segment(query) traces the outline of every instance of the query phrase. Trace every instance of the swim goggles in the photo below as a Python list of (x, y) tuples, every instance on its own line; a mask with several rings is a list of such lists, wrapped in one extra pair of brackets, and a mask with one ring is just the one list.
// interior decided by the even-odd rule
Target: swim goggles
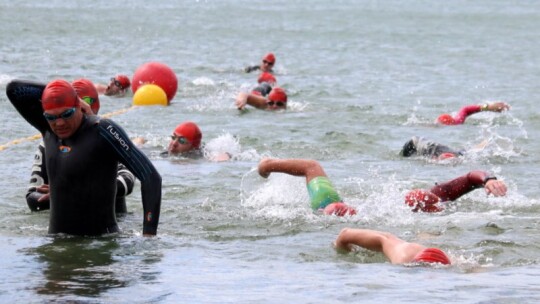
[(114, 85), (121, 89), (125, 89), (124, 88), (120, 82), (120, 81), (115, 78), (111, 78), (111, 83), (112, 81)]
[(173, 141), (177, 141), (181, 144), (187, 144), (188, 142), (187, 138), (183, 136), (178, 136), (173, 134), (172, 136), (171, 134), (171, 138)]
[(96, 100), (97, 99), (88, 96), (85, 96), (80, 99), (84, 100), (87, 104), (92, 105)]
[(64, 119), (68, 119), (72, 118), (75, 113), (76, 109), (77, 108), (73, 107), (65, 111), (58, 115), (54, 115), (44, 112), (43, 115), (44, 116), (46, 120), (50, 122), (55, 121), (60, 118)]
[(269, 106), (274, 106), (274, 103), (277, 107), (281, 107), (285, 106), (285, 103), (281, 101), (273, 102), (275, 101), (268, 101), (267, 104)]

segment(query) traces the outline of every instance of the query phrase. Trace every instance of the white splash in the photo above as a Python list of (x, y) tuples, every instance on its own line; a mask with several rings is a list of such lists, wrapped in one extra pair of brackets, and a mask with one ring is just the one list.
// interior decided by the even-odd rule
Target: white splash
[(207, 77), (200, 77), (195, 79), (191, 82), (195, 85), (213, 86), (215, 85), (215, 82), (211, 79)]

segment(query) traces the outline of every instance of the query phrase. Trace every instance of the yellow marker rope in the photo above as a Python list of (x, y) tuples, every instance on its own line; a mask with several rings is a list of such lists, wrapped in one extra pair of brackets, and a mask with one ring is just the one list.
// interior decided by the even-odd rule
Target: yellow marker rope
[[(10, 146), (16, 145), (25, 142), (27, 142), (40, 139), (42, 136), (41, 134), (37, 134), (35, 135), (23, 138), (16, 139), (9, 142), (0, 146), (0, 151), (4, 150)], [(109, 118), (116, 115), (122, 114), (134, 108), (134, 106), (131, 106), (131, 107), (124, 109), (119, 110), (101, 115), (100, 116), (104, 118)]]

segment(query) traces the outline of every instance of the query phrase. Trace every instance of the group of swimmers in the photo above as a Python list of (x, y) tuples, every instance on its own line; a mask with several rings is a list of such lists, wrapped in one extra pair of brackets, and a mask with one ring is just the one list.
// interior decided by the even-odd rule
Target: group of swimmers
[[(305, 177), (312, 210), (320, 210), (323, 214), (340, 216), (353, 215), (357, 213), (355, 208), (344, 203), (319, 163), (315, 160), (301, 159), (275, 159), (267, 158), (260, 161), (258, 168), (259, 174), (265, 178), (274, 172)], [(451, 264), (450, 258), (439, 248), (428, 248), (422, 245), (405, 241), (389, 233), (375, 230), (346, 228), (340, 232), (334, 243), (335, 247), (340, 250), (351, 251), (357, 246), (371, 250), (383, 252), (390, 261), (395, 264), (410, 263), (432, 263)], [(487, 194), (491, 194), (495, 196), (504, 196), (507, 191), (506, 184), (487, 172), (479, 170), (474, 170), (449, 181), (437, 184), (429, 190), (423, 189), (415, 189), (408, 192), (405, 197), (405, 202), (413, 212), (439, 212), (444, 210), (444, 202), (453, 201), (475, 189), (484, 188)], [(260, 109), (273, 110), (286, 108), (286, 103), (282, 103), (283, 107), (279, 108), (264, 106), (271, 102), (271, 98), (263, 98), (265, 93), (271, 94), (276, 88), (276, 79), (272, 71), (268, 70), (269, 62), (275, 62), (274, 54), (267, 54), (258, 69), (262, 71), (258, 78), (259, 86), (255, 88), (251, 94), (240, 93), (235, 103), (239, 109), (243, 109), (246, 103)], [(462, 156), (464, 151), (456, 150), (422, 137), (415, 136), (405, 144), (400, 154), (405, 157), (416, 155), (440, 160)], [(437, 122), (444, 125), (454, 125), (463, 124), (468, 116), (483, 111), (501, 112), (510, 109), (505, 102), (495, 102), (478, 105), (469, 105), (464, 107), (454, 116), (443, 114), (438, 117)], [(246, 72), (253, 71), (256, 67), (247, 67)]]
[[(43, 135), (43, 141), (39, 146), (32, 169), (31, 185), (27, 194), (27, 202), (30, 209), (34, 211), (50, 209), (49, 233), (62, 233), (78, 235), (99, 235), (119, 231), (115, 215), (126, 211), (125, 196), (132, 192), (135, 178), (140, 179), (143, 210), (143, 235), (155, 235), (158, 227), (161, 201), (161, 177), (149, 159), (138, 148), (145, 140), (130, 139), (122, 128), (111, 120), (97, 116), (99, 109), (99, 94), (122, 96), (128, 92), (130, 85), (128, 76), (118, 75), (107, 85), (95, 85), (87, 79), (80, 79), (70, 82), (59, 79), (45, 84), (28, 81), (14, 80), (9, 83), (6, 89), (7, 96), (19, 113)], [(326, 215), (351, 216), (357, 213), (355, 208), (344, 203), (320, 164), (316, 160), (263, 158), (257, 167), (260, 176), (265, 178), (275, 172), (305, 177), (312, 209)], [(334, 243), (337, 249), (349, 251), (358, 246), (368, 249), (383, 252), (392, 263), (420, 262), (450, 264), (448, 256), (441, 250), (402, 240), (389, 233), (373, 230), (345, 228), (340, 233)], [(486, 193), (501, 196), (505, 195), (507, 190), (505, 183), (489, 173), (477, 170), (439, 184), (428, 190), (414, 189), (405, 195), (405, 202), (415, 212), (438, 212), (444, 209), (444, 202), (452, 201), (475, 189), (484, 188)], [(246, 72), (260, 70), (257, 87), (250, 93), (240, 93), (235, 102), (238, 109), (243, 110), (246, 105), (265, 110), (286, 110), (287, 94), (277, 83), (273, 69), (276, 59), (273, 53), (264, 56), (260, 65), (245, 68)], [(195, 123), (189, 121), (179, 124), (174, 130), (166, 153), (195, 158), (202, 156), (201, 143), (202, 133)], [(419, 137), (414, 137), (402, 148), (401, 155), (406, 156), (419, 155), (441, 159), (461, 156), (461, 152)], [(468, 116), (481, 111), (501, 112), (510, 108), (502, 102), (480, 105), (465, 106), (456, 116), (441, 115), (437, 122), (448, 125), (463, 123)], [(219, 160), (230, 160), (229, 154)]]

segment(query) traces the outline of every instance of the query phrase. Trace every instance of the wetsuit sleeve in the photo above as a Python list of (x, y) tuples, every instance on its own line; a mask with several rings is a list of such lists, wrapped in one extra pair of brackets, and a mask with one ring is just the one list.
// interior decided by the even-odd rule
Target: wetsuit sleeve
[(267, 96), (270, 92), (272, 90), (272, 86), (269, 84), (265, 82), (263, 82), (252, 90), (252, 93), (258, 92), (262, 96)]
[(467, 174), (459, 177), (447, 182), (434, 186), (430, 191), (441, 198), (442, 201), (452, 201), (466, 194), (475, 189), (483, 187), (485, 184), (486, 179), (490, 176), (487, 172), (481, 171), (472, 171)]
[(469, 116), (476, 113), (481, 111), (481, 106), (479, 105), (470, 105), (462, 108), (460, 110), (456, 115), (454, 118), (455, 123), (458, 124), (463, 124), (468, 116)]
[(38, 187), (44, 184), (48, 184), (48, 180), (44, 158), (44, 147), (43, 142), (41, 142), (35, 155), (34, 160), (32, 167), (31, 177), (29, 187), (27, 192), (26, 197), (27, 204), (31, 211), (35, 211), (48, 210), (50, 207), (50, 203), (47, 199), (47, 201), (38, 202), (38, 199), (42, 197), (44, 194), (37, 191), (37, 187)]
[(44, 84), (35, 82), (18, 80), (13, 80), (7, 85), (6, 92), (9, 99), (16, 109), (23, 117), (26, 120), (43, 134), (47, 130), (50, 128), (47, 122), (43, 116), (43, 111), (41, 101), (41, 97), (46, 85)]
[(117, 192), (116, 196), (119, 197), (124, 197), (132, 193), (135, 181), (135, 177), (126, 167), (126, 166), (121, 163), (118, 164), (117, 187)]
[(260, 66), (256, 65), (257, 66), (249, 66), (244, 69), (246, 73), (250, 73), (259, 69), (260, 69)]
[(110, 144), (119, 157), (119, 161), (140, 180), (141, 186), (142, 201), (144, 213), (143, 228), (143, 234), (156, 235), (159, 221), (161, 198), (161, 177), (151, 162), (132, 142), (122, 128), (112, 121), (107, 119), (101, 119), (98, 126), (100, 135), (104, 137)]

